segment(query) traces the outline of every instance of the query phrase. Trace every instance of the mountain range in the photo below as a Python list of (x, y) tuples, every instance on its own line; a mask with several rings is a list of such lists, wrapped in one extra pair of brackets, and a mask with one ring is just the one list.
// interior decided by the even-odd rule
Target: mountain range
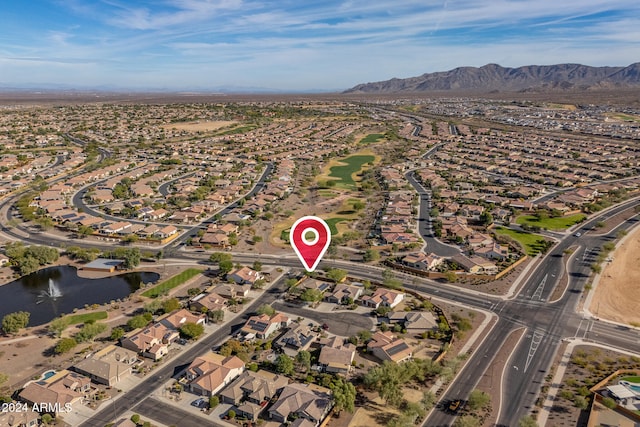
[(420, 76), (401, 79), (396, 77), (385, 81), (360, 84), (342, 93), (378, 93), (382, 94), (426, 92), (435, 91), (503, 92), (534, 92), (607, 89), (612, 88), (640, 87), (640, 63), (635, 63), (625, 67), (606, 66), (602, 67), (595, 67), (578, 64), (532, 65), (515, 68), (503, 67), (497, 64), (490, 64), (480, 67), (461, 67), (442, 72), (426, 73)]

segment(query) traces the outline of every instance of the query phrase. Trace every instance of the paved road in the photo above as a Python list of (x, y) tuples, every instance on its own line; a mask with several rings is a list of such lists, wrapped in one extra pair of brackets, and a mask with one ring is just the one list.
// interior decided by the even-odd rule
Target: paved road
[(347, 337), (355, 335), (362, 330), (371, 330), (375, 324), (373, 317), (342, 310), (341, 311), (323, 312), (296, 305), (290, 303), (276, 302), (271, 305), (276, 310), (307, 318), (321, 324), (327, 323), (328, 327), (328, 331), (334, 334)]
[(418, 231), (426, 243), (425, 252), (431, 252), (443, 257), (451, 257), (460, 253), (460, 249), (456, 246), (443, 243), (434, 234), (432, 226), (433, 219), (429, 215), (432, 208), (431, 197), (431, 191), (426, 189), (416, 179), (413, 172), (408, 172), (405, 176), (409, 182), (414, 188), (418, 194), (420, 199), (418, 226)]
[[(470, 359), (468, 365), (453, 382), (443, 397), (444, 401), (460, 398), (465, 400), (487, 370), (493, 357), (502, 346), (502, 340), (512, 330), (522, 327), (526, 328), (525, 336), (515, 348), (506, 368), (502, 389), (502, 405), (498, 420), (500, 426), (516, 426), (519, 419), (530, 412), (540, 391), (540, 387), (551, 366), (561, 340), (579, 336), (605, 344), (629, 350), (640, 354), (640, 341), (638, 331), (601, 321), (586, 320), (575, 311), (583, 295), (582, 291), (590, 275), (590, 264), (603, 244), (615, 238), (616, 230), (606, 235), (590, 235), (589, 232), (602, 217), (610, 217), (638, 202), (631, 200), (585, 223), (578, 229), (583, 235), (579, 238), (569, 234), (548, 254), (531, 274), (520, 293), (512, 300), (498, 302), (490, 308), (500, 317), (490, 336), (478, 347)], [(570, 283), (562, 298), (555, 302), (547, 302), (564, 271), (565, 249), (576, 245), (580, 247), (570, 259), (568, 270)], [(424, 424), (428, 426), (450, 426), (456, 417), (442, 411), (434, 411)], [(631, 228), (638, 220), (633, 218), (623, 223), (623, 228)], [(584, 257), (585, 249), (589, 249), (589, 256)]]

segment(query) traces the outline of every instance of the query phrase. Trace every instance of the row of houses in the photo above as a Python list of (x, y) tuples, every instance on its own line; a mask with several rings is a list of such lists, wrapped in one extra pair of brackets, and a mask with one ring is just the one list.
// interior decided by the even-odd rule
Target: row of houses
[(307, 420), (309, 426), (317, 426), (325, 418), (332, 406), (331, 391), (326, 388), (311, 384), (289, 383), (288, 377), (261, 370), (255, 372), (246, 370), (244, 362), (235, 356), (224, 356), (211, 352), (195, 359), (187, 368), (183, 380), (190, 391), (196, 395), (209, 396), (218, 395), (221, 403), (232, 405), (237, 416), (254, 421), (265, 412), (268, 419), (283, 423), (292, 417)]

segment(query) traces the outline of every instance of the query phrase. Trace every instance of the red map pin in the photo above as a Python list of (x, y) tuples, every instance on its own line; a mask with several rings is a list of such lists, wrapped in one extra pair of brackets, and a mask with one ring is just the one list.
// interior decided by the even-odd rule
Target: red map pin
[[(325, 221), (320, 218), (313, 216), (306, 216), (298, 219), (293, 225), (290, 232), (290, 242), (292, 247), (305, 268), (309, 272), (313, 272), (316, 268), (330, 244), (331, 239), (331, 235), (329, 227)], [(312, 238), (308, 240), (310, 233)]]

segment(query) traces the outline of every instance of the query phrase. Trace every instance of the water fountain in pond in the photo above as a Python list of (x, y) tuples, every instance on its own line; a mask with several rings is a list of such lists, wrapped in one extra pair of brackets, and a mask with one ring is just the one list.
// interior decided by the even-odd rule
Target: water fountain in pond
[(58, 298), (62, 297), (62, 293), (60, 289), (53, 279), (49, 278), (48, 283), (48, 290), (43, 290), (38, 301), (39, 304), (45, 299), (51, 299), (55, 301)]

